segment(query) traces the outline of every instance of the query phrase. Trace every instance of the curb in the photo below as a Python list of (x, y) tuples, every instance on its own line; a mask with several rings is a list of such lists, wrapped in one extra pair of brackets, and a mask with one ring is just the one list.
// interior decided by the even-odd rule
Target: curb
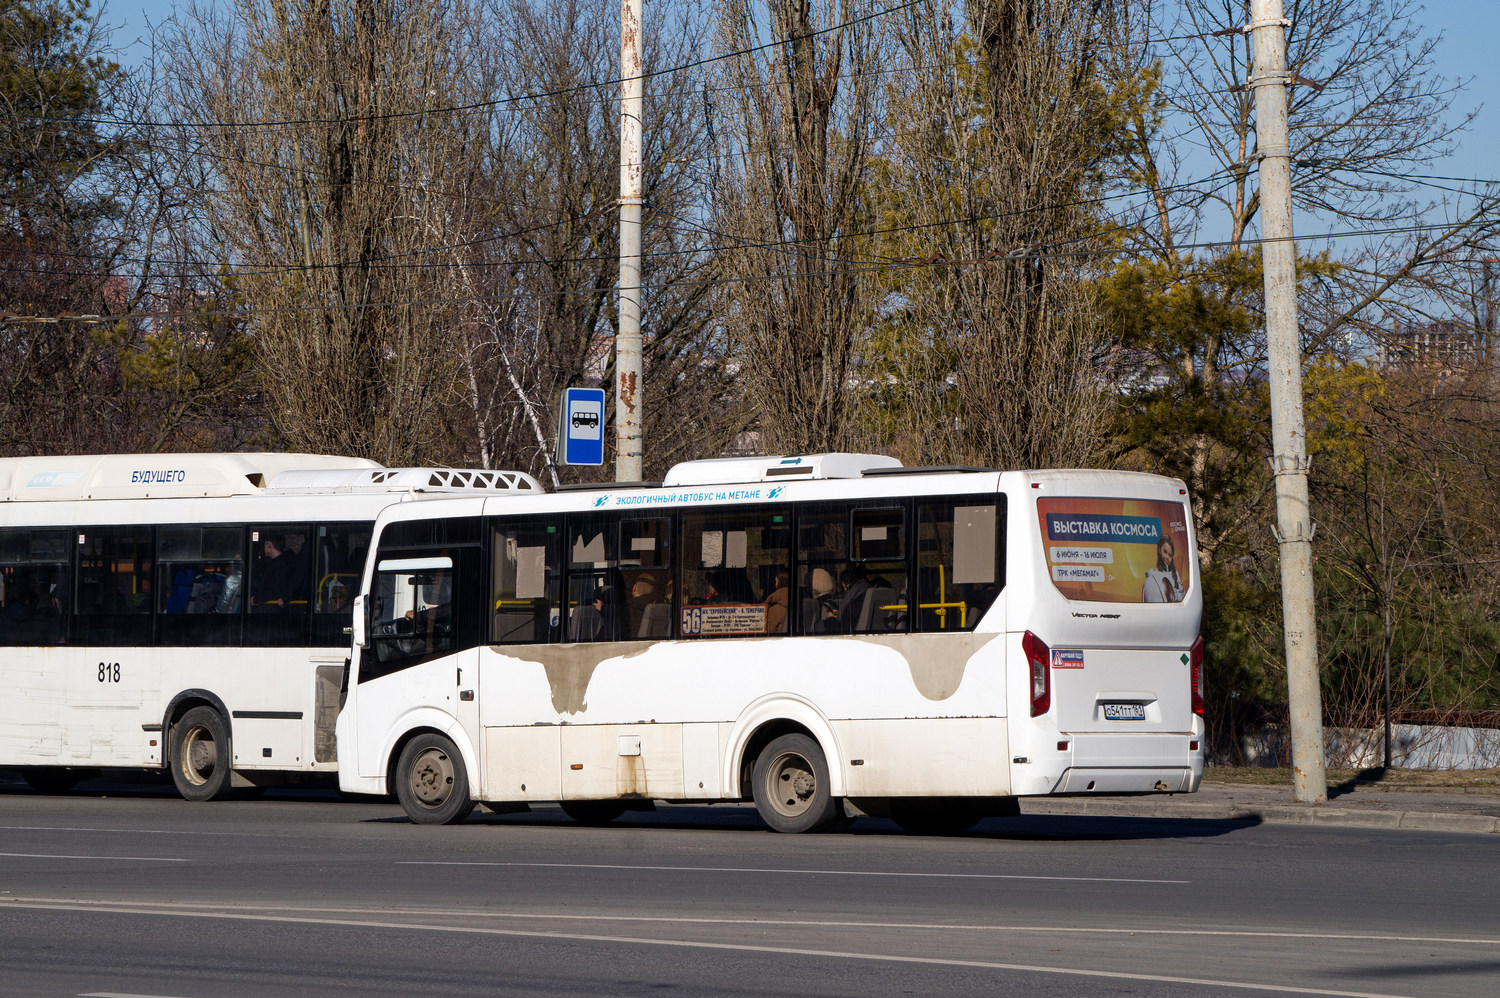
[(1350, 827), (1500, 834), (1500, 817), (1479, 814), (1339, 808), (1305, 804), (1265, 805), (1182, 802), (1167, 806), (1157, 804), (1132, 806), (1123, 802), (1085, 801), (1053, 799), (1038, 807), (1029, 799), (1023, 799), (1022, 814), (1028, 816), (1099, 816), (1193, 820), (1224, 820), (1338, 827)]
[(1500, 818), (1483, 815), (1401, 811), (1373, 811), (1289, 805), (1260, 807), (1240, 806), (1230, 808), (1230, 817), (1279, 823), (1304, 824), (1339, 827), (1393, 828), (1419, 830), (1476, 833), (1500, 833)]

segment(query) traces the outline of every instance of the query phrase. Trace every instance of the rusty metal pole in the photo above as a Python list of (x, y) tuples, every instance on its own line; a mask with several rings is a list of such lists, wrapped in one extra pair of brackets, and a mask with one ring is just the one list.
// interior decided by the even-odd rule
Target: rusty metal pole
[(1262, 220), (1262, 241), (1275, 485), (1292, 747), (1294, 800), (1316, 803), (1327, 800), (1311, 549), (1313, 529), (1310, 513), (1297, 308), (1296, 256), (1292, 221), (1287, 99), (1289, 76), (1285, 53), (1285, 27), (1282, 0), (1250, 0), (1253, 62), (1250, 84), (1254, 91)]
[(621, 64), (621, 144), (619, 216), (620, 261), (617, 294), (618, 329), (615, 347), (617, 447), (615, 469), (616, 481), (641, 481), (642, 475), (643, 440), (642, 423), (641, 242), (643, 134), (642, 125), (644, 83), (643, 79), (642, 12), (643, 0), (622, 0)]

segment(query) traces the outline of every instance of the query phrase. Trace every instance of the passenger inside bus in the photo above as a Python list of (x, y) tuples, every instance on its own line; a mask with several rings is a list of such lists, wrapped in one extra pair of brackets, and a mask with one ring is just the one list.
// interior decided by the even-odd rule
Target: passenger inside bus
[(628, 614), (628, 635), (641, 638), (668, 637), (670, 620), (665, 594), (657, 591), (657, 572), (642, 571), (633, 579), (627, 604)]
[(277, 533), (266, 533), (263, 538), (263, 554), (256, 579), (256, 587), (251, 599), (252, 611), (283, 610), (294, 600), (297, 571), (295, 554), (287, 550), (285, 535)]
[(863, 570), (851, 567), (844, 570), (840, 577), (840, 593), (829, 610), (826, 628), (829, 632), (852, 633), (857, 628), (871, 585)]
[(790, 595), (788, 575), (785, 570), (778, 570), (774, 574), (770, 593), (766, 601), (767, 610), (766, 617), (766, 634), (785, 634)]
[(818, 567), (810, 570), (803, 590), (805, 594), (802, 601), (801, 633), (811, 634), (824, 633), (824, 623), (828, 618), (833, 602), (836, 588), (832, 574), (825, 568)]
[(624, 625), (627, 618), (626, 607), (616, 586), (602, 585), (594, 589), (587, 603), (575, 607), (573, 613), (571, 639), (575, 641), (617, 641), (622, 639)]

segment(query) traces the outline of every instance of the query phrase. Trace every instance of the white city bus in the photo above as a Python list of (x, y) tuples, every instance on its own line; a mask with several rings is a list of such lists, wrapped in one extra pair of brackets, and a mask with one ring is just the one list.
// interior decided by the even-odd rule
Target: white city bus
[(675, 467), (660, 486), (627, 485), (547, 495), (441, 500), (384, 510), (356, 610), (354, 663), (337, 729), (340, 786), (349, 792), (395, 793), (413, 820), (430, 824), (461, 821), (479, 801), (502, 811), (553, 801), (580, 821), (605, 821), (657, 801), (752, 801), (769, 826), (791, 832), (825, 829), (860, 813), (890, 816), (908, 828), (958, 829), (985, 815), (1016, 813), (1018, 795), (1194, 792), (1202, 776), (1201, 595), (1186, 488), (1177, 480), (1126, 472), (907, 468), (872, 454), (696, 461)]
[(168, 768), (182, 796), (200, 801), (321, 772), (331, 783), (336, 765), (334, 732), (353, 604), (376, 516), (383, 507), (429, 493), (542, 491), (534, 479), (516, 473), (384, 468), (366, 460), (298, 454), (160, 454), (0, 459), (0, 769), (18, 769), (37, 790), (62, 791), (101, 768)]

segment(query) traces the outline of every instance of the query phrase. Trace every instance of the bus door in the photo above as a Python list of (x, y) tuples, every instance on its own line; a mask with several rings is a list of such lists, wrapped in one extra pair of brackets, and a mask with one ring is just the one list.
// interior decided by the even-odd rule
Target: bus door
[[(84, 653), (67, 639), (73, 599), (71, 560), (74, 532), (67, 528), (0, 528), (0, 678), (7, 692), (0, 700), (0, 762), (7, 764), (60, 764), (65, 732), (71, 722), (67, 708), (72, 691), (83, 686)], [(101, 688), (113, 683), (113, 669), (107, 678), (101, 668), (96, 674)]]
[(66, 726), (62, 762), (87, 762), (97, 765), (138, 765), (158, 759), (149, 747), (141, 725), (160, 722), (160, 665), (153, 638), (154, 529), (148, 525), (83, 527), (76, 530), (77, 578), (73, 638), (77, 651), (68, 674), (66, 697), (73, 714)]
[(425, 713), (422, 725), (439, 727), (452, 737), (460, 728), (475, 752), (480, 752), (478, 648), (482, 617), (463, 601), (468, 582), (480, 570), (478, 546), (420, 551), (405, 550), (379, 554), (369, 597), (370, 630), (367, 647), (361, 651), (356, 732), (359, 776), (381, 776), (381, 754), (391, 730), (410, 727), (406, 719)]

